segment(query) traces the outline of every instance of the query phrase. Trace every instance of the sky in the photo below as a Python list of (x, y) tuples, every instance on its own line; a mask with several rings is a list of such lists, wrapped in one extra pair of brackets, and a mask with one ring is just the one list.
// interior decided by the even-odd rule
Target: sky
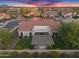
[(79, 7), (79, 0), (0, 0), (0, 5), (4, 5), (17, 6), (27, 6), (25, 7), (30, 6), (35, 6), (33, 7), (38, 6), (47, 5), (45, 6), (49, 5), (53, 6), (51, 5), (56, 6), (69, 6), (67, 5), (71, 6), (75, 6)]

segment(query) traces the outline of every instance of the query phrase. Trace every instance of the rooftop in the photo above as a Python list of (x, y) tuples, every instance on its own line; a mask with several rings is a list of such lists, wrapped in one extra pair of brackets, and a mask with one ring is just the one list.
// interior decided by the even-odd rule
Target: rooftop
[(32, 18), (27, 21), (22, 21), (19, 23), (19, 27), (18, 31), (32, 31), (32, 28), (35, 26), (48, 26), (54, 31), (58, 30), (61, 24), (61, 23), (62, 22), (58, 21), (47, 19), (39, 18), (35, 17), (33, 18)]

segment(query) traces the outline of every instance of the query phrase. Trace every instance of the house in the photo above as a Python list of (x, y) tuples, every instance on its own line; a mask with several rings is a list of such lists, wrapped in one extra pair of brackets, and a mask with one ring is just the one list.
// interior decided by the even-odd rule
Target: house
[(18, 34), (20, 37), (28, 37), (32, 36), (32, 46), (33, 44), (35, 48), (45, 48), (49, 45), (55, 44), (54, 43), (54, 42), (52, 38), (52, 36), (53, 36), (57, 35), (60, 25), (61, 27), (61, 22), (59, 21), (52, 20), (48, 19), (44, 19), (35, 17), (33, 18), (29, 19), (31, 20), (26, 21), (22, 21), (19, 23)]
[(10, 15), (9, 14), (1, 13), (0, 14), (0, 19), (2, 19), (6, 20), (10, 19)]

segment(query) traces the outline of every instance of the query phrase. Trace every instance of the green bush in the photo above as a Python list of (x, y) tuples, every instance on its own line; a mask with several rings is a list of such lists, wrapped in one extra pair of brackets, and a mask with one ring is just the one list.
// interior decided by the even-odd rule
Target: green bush
[(21, 57), (24, 58), (30, 58), (30, 56), (29, 52), (23, 52), (22, 54), (21, 52)]
[(14, 58), (15, 58), (19, 56), (18, 52), (14, 51), (15, 52), (12, 52), (10, 56)]
[(38, 52), (34, 52), (33, 54), (32, 52), (32, 57), (35, 58), (39, 58), (40, 57)]
[(55, 51), (52, 51), (48, 54), (50, 54), (50, 57), (57, 58), (61, 57), (60, 56), (60, 54), (59, 53)]

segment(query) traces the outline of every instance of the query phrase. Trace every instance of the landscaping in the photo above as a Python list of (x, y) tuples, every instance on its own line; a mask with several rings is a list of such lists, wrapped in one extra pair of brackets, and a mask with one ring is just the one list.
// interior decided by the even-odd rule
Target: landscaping
[(64, 52), (64, 49), (62, 53), (57, 51), (53, 51), (45, 52), (34, 52), (30, 53), (32, 52), (22, 51), (24, 52), (16, 51), (10, 51), (12, 52), (6, 51), (0, 52), (0, 58), (72, 58), (70, 57), (74, 58), (78, 58), (79, 56), (79, 52), (78, 51), (70, 53), (71, 52), (66, 53), (68, 52)]
[(31, 40), (33, 39), (29, 38), (24, 38), (20, 39), (20, 40), (16, 45), (15, 49), (30, 49), (31, 47)]
[(63, 40), (55, 38), (54, 41), (55, 45), (53, 47), (56, 49), (66, 49), (65, 44), (63, 41)]
[(8, 58), (10, 55), (10, 53), (6, 52), (0, 52), (0, 58)]

